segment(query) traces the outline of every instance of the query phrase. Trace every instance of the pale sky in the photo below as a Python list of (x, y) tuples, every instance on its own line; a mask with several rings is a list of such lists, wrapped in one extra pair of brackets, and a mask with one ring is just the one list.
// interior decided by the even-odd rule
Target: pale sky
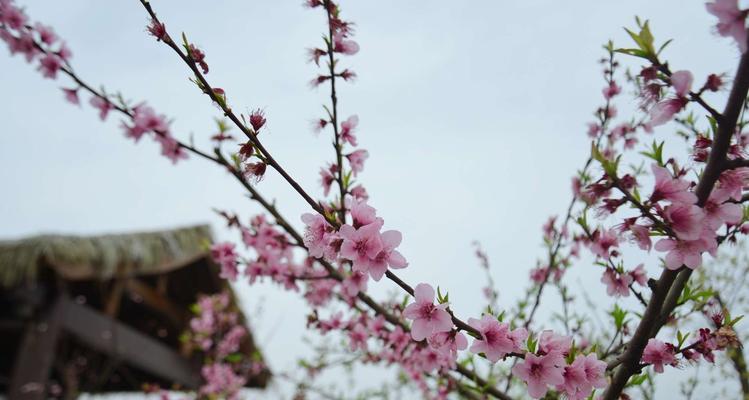
[[(342, 116), (360, 115), (359, 144), (371, 153), (361, 178), (387, 228), (403, 231), (402, 250), (411, 266), (399, 274), (410, 283), (428, 282), (449, 289), (453, 309), (462, 316), (478, 316), (482, 307), (482, 274), (472, 254), (471, 241), (480, 240), (490, 258), (502, 305), (510, 308), (527, 287), (528, 273), (542, 253), (540, 228), (549, 216), (563, 213), (570, 196), (570, 180), (590, 152), (585, 126), (601, 101), (601, 46), (609, 39), (622, 46), (631, 44), (621, 27), (634, 25), (634, 15), (650, 19), (657, 41), (676, 38), (664, 54), (674, 70), (690, 69), (700, 83), (708, 73), (733, 72), (739, 54), (730, 42), (713, 34), (714, 20), (699, 1), (441, 1), (343, 1), (343, 18), (355, 21), (360, 53), (343, 61), (360, 76), (354, 85), (344, 84), (339, 94)], [(197, 158), (173, 167), (150, 142), (135, 145), (122, 136), (117, 117), (101, 123), (88, 105), (80, 109), (65, 102), (58, 88), (70, 83), (45, 80), (19, 57), (11, 58), (2, 49), (0, 83), (6, 96), (0, 112), (4, 132), (0, 135), (0, 179), (5, 186), (0, 204), (0, 238), (16, 238), (43, 232), (86, 234), (167, 228), (194, 223), (211, 223), (218, 239), (234, 239), (210, 209), (214, 207), (237, 211), (246, 219), (259, 210), (227, 174)], [(183, 31), (206, 52), (210, 83), (225, 89), (232, 107), (242, 112), (259, 107), (265, 109), (269, 125), (261, 140), (310, 193), (321, 197), (317, 170), (332, 158), (328, 136), (315, 137), (309, 122), (323, 114), (321, 103), (328, 100), (326, 87), (311, 91), (307, 84), (319, 71), (306, 61), (305, 48), (318, 46), (325, 22), (321, 14), (302, 8), (299, 0), (152, 2), (171, 34)], [(146, 14), (137, 0), (111, 2), (19, 0), (32, 18), (53, 26), (72, 48), (74, 69), (88, 82), (148, 103), (173, 119), (173, 133), (182, 140), (193, 134), (198, 145), (205, 146), (215, 130), (216, 109), (188, 81), (188, 72), (172, 52), (145, 34)], [(270, 285), (237, 285), (249, 313), (262, 305), (263, 313), (251, 317), (257, 340), (274, 370), (293, 369), (297, 355), (308, 353), (302, 338), (307, 309), (300, 297)], [(258, 187), (268, 197), (276, 199), (282, 212), (301, 227), (298, 215), (307, 211), (305, 203), (272, 171)], [(591, 298), (608, 300), (597, 269), (583, 259), (568, 277), (572, 288), (588, 287)], [(395, 288), (389, 281), (370, 282), (370, 291), (378, 297)], [(669, 392), (677, 388), (678, 373), (661, 378)], [(555, 311), (551, 295), (542, 316)], [(648, 265), (650, 273), (658, 273), (658, 265)]]

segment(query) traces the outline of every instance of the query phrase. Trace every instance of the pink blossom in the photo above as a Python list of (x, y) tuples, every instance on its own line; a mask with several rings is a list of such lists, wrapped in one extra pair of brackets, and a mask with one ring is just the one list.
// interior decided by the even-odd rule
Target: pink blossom
[(435, 291), (429, 284), (421, 283), (414, 288), (414, 293), (415, 301), (407, 306), (403, 312), (403, 316), (413, 321), (411, 331), (411, 335), (414, 340), (420, 341), (430, 336), (435, 333), (451, 331), (453, 324), (450, 314), (446, 310), (448, 304), (434, 304)]
[(197, 64), (201, 67), (203, 74), (207, 74), (209, 72), (209, 68), (205, 60), (205, 53), (193, 44), (189, 44), (188, 51), (188, 55), (192, 60), (196, 64)]
[(341, 123), (340, 137), (343, 143), (348, 142), (350, 145), (355, 146), (357, 145), (357, 139), (355, 135), (354, 136), (354, 131), (359, 123), (359, 119), (357, 115), (352, 115), (346, 120)]
[(340, 252), (341, 256), (352, 261), (354, 270), (365, 272), (369, 269), (371, 262), (383, 249), (383, 245), (379, 231), (382, 225), (381, 221), (377, 221), (357, 229), (349, 225), (342, 225), (339, 232), (343, 240)]
[(645, 250), (649, 252), (652, 246), (652, 244), (649, 233), (650, 229), (646, 226), (636, 224), (632, 224), (629, 229), (635, 241), (640, 249)]
[(692, 269), (699, 267), (702, 262), (701, 252), (705, 249), (705, 244), (703, 239), (688, 241), (669, 239), (662, 239), (655, 243), (655, 250), (663, 252), (668, 251), (665, 258), (665, 267), (674, 271), (684, 265)]
[(593, 388), (603, 388), (607, 386), (606, 374), (606, 363), (597, 359), (596, 353), (592, 353), (586, 356), (579, 355), (575, 359), (573, 363), (565, 367), (563, 375), (565, 380), (563, 384), (557, 386), (557, 390), (563, 391), (567, 395), (570, 400), (580, 400), (588, 398), (592, 392)]
[(142, 105), (134, 108), (133, 121), (135, 126), (142, 131), (152, 131), (164, 134), (169, 130), (168, 124), (164, 115), (157, 115), (155, 111), (149, 106)]
[(736, 225), (741, 222), (743, 215), (743, 209), (741, 205), (734, 203), (727, 202), (730, 197), (729, 191), (721, 188), (716, 188), (711, 193), (708, 199), (703, 206), (704, 214), (704, 221), (708, 228), (714, 231), (724, 224)]
[(354, 176), (355, 176), (364, 169), (364, 162), (369, 156), (368, 150), (360, 149), (346, 155), (346, 157), (349, 161)]
[(539, 267), (532, 269), (530, 272), (530, 277), (531, 281), (538, 285), (542, 284), (547, 280), (548, 272), (548, 268), (544, 267)]
[(647, 282), (647, 274), (644, 269), (644, 264), (641, 263), (634, 269), (627, 273), (632, 277), (632, 280), (642, 286), (646, 286)]
[(245, 385), (247, 379), (237, 374), (233, 370), (230, 364), (220, 363), (213, 363), (215, 364), (204, 365), (201, 370), (201, 374), (205, 382), (203, 386), (201, 386), (200, 391), (203, 394), (210, 397), (225, 398), (232, 400), (237, 399), (239, 390)]
[(56, 35), (51, 27), (42, 24), (37, 22), (34, 27), (35, 31), (39, 34), (40, 40), (44, 43), (48, 45), (52, 45), (57, 39), (57, 35)]
[(13, 5), (9, 4), (2, 8), (2, 13), (0, 16), (2, 18), (0, 21), (8, 25), (11, 29), (18, 30), (24, 27), (27, 21), (27, 17), (22, 10)]
[(747, 14), (747, 10), (740, 10), (738, 7), (738, 0), (717, 0), (711, 3), (706, 3), (707, 11), (717, 17), (719, 21), (716, 27), (719, 34), (725, 37), (729, 36), (736, 40), (742, 53), (746, 52), (747, 48), (747, 30), (745, 24)]
[(610, 99), (617, 95), (621, 92), (621, 87), (619, 87), (616, 83), (612, 81), (607, 87), (602, 90), (603, 95), (606, 100)]
[(321, 178), (320, 179), (321, 184), (323, 187), (324, 195), (328, 196), (332, 185), (336, 178), (335, 177), (334, 171), (338, 172), (337, 171), (337, 167), (334, 165), (330, 165), (328, 169), (322, 168), (319, 173)]
[(348, 55), (352, 55), (356, 54), (359, 50), (359, 46), (356, 42), (352, 40), (346, 39), (343, 32), (339, 32), (333, 35), (333, 51), (341, 53)]
[(652, 164), (651, 169), (655, 178), (655, 186), (650, 197), (650, 202), (656, 202), (663, 200), (687, 204), (695, 204), (697, 201), (697, 197), (686, 189), (690, 188), (690, 183), (684, 180), (673, 177), (666, 168), (658, 166), (657, 164)]
[(610, 268), (606, 268), (602, 276), (601, 281), (603, 283), (607, 286), (607, 294), (610, 296), (623, 297), (627, 297), (631, 294), (628, 286), (632, 283), (633, 279), (629, 274), (621, 274)]
[(317, 258), (322, 258), (327, 244), (328, 233), (332, 231), (332, 226), (330, 226), (323, 216), (317, 213), (304, 213), (301, 218), (306, 226), (304, 233), (304, 243), (308, 250), (310, 256)]
[(436, 350), (443, 353), (447, 357), (456, 360), (459, 350), (464, 350), (467, 348), (468, 344), (466, 337), (459, 331), (455, 330), (453, 331), (435, 333), (428, 338), (428, 342), (431, 347)]
[(705, 216), (702, 208), (695, 205), (676, 203), (665, 208), (664, 213), (665, 218), (669, 222), (672, 229), (681, 240), (697, 240), (701, 235), (703, 227), (703, 221)]
[(147, 28), (147, 32), (154, 37), (159, 41), (165, 40), (167, 37), (167, 32), (164, 23), (156, 21), (153, 18)]
[(99, 110), (99, 116), (102, 121), (105, 120), (109, 112), (109, 111), (113, 109), (113, 105), (107, 100), (101, 97), (97, 96), (93, 96), (90, 101), (90, 104), (95, 108)]
[(557, 334), (550, 330), (544, 330), (539, 337), (539, 353), (545, 354), (558, 353), (564, 355), (568, 354), (572, 344), (572, 337)]
[(643, 352), (642, 358), (642, 362), (648, 364), (652, 364), (656, 373), (664, 373), (664, 365), (676, 365), (676, 360), (674, 354), (674, 350), (672, 345), (664, 343), (654, 338), (650, 338)]
[(260, 130), (266, 123), (266, 119), (263, 110), (257, 109), (251, 112), (249, 117), (250, 123), (255, 131), (256, 132)]
[(343, 280), (342, 285), (342, 289), (344, 293), (351, 297), (355, 296), (360, 292), (366, 291), (367, 285), (367, 275), (361, 272), (355, 271), (348, 276)]
[(63, 42), (60, 46), (60, 47), (56, 54), (63, 60), (67, 62), (68, 61), (69, 61), (72, 56), (72, 51), (68, 48), (66, 43)]
[(240, 346), (241, 340), (246, 336), (247, 332), (245, 327), (240, 325), (236, 325), (231, 328), (228, 333), (223, 336), (217, 347), (217, 353), (220, 358), (226, 357), (227, 356), (238, 351)]
[(492, 362), (496, 362), (505, 357), (508, 353), (519, 352), (523, 343), (528, 335), (527, 331), (523, 328), (518, 328), (511, 331), (508, 324), (499, 322), (497, 319), (490, 315), (485, 315), (480, 319), (469, 318), (468, 324), (475, 329), (481, 334), (481, 339), (475, 339), (469, 350), (474, 353), (484, 353), (487, 359)]
[(351, 351), (355, 351), (358, 349), (365, 351), (367, 350), (367, 338), (371, 335), (363, 324), (358, 323), (349, 331), (350, 349)]
[(346, 202), (353, 221), (352, 222), (353, 227), (357, 229), (363, 226), (377, 221), (376, 213), (376, 209), (368, 205), (366, 200), (360, 200), (355, 198), (347, 197)]
[(666, 123), (673, 119), (675, 115), (685, 107), (688, 101), (686, 98), (671, 98), (659, 102), (652, 107), (649, 115), (651, 120), (647, 123), (651, 126), (658, 126)]
[(526, 382), (528, 386), (528, 391), (530, 396), (537, 399), (543, 397), (548, 390), (548, 385), (562, 385), (565, 380), (563, 374), (565, 362), (563, 356), (557, 353), (552, 353), (542, 356), (527, 353), (524, 360), (513, 367), (512, 370), (513, 374)]
[(741, 200), (743, 190), (749, 178), (749, 168), (741, 168), (733, 169), (724, 171), (719, 177), (720, 189), (726, 191), (730, 198), (739, 201)]
[(693, 76), (691, 72), (684, 70), (673, 72), (671, 79), (671, 83), (678, 97), (683, 97), (687, 95), (691, 89), (693, 81)]
[(58, 72), (62, 66), (62, 61), (58, 56), (51, 54), (47, 54), (40, 59), (38, 70), (42, 72), (42, 75), (46, 78), (52, 79), (56, 79)]
[(618, 246), (618, 236), (614, 230), (597, 230), (593, 235), (593, 241), (591, 244), (591, 251), (598, 256), (606, 259), (616, 254), (611, 249)]
[(211, 246), (211, 254), (214, 261), (221, 266), (220, 276), (225, 279), (232, 280), (232, 281), (236, 280), (238, 274), (237, 267), (237, 260), (238, 256), (235, 250), (235, 244), (228, 242), (221, 243), (218, 243)]
[(368, 200), (369, 197), (367, 192), (365, 188), (361, 185), (358, 185), (350, 189), (350, 193), (355, 199), (360, 200)]
[(78, 96), (78, 89), (66, 88), (62, 88), (66, 100), (72, 104), (76, 105), (80, 105), (80, 100)]
[(383, 248), (371, 262), (368, 270), (370, 275), (375, 281), (379, 281), (386, 272), (388, 267), (395, 269), (401, 269), (407, 267), (408, 263), (401, 253), (394, 249), (400, 245), (402, 238), (402, 233), (396, 230), (391, 230), (381, 233), (381, 239)]
[[(573, 400), (581, 400), (588, 396), (591, 393), (585, 393), (589, 387), (593, 391), (587, 381), (581, 356), (570, 365), (565, 366), (562, 375), (564, 379), (564, 382), (556, 387), (557, 390), (566, 394), (568, 399)], [(577, 362), (579, 358), (581, 361)]]

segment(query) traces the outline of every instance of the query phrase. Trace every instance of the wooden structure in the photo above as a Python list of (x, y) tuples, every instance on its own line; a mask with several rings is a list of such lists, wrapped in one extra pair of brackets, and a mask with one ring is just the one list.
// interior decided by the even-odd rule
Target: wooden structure
[[(180, 335), (187, 330), (191, 315), (188, 308), (197, 300), (198, 294), (212, 294), (231, 289), (218, 275), (218, 268), (210, 259), (211, 233), (206, 225), (168, 231), (89, 237), (49, 235), (8, 242), (0, 242), (0, 393), (5, 391), (10, 400), (20, 399), (73, 398), (80, 392), (139, 391), (145, 383), (173, 389), (194, 389), (200, 386), (199, 355), (190, 353), (180, 342)], [(240, 351), (255, 360), (262, 361), (249, 334), (241, 344)], [(271, 375), (267, 369), (248, 378), (248, 387), (264, 387)]]

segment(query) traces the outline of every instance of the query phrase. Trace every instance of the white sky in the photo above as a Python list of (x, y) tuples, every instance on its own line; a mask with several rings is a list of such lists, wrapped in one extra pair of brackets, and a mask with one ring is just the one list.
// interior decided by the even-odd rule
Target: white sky
[[(650, 18), (657, 41), (675, 38), (666, 53), (673, 69), (691, 69), (700, 84), (708, 73), (733, 72), (738, 53), (727, 40), (712, 35), (713, 18), (705, 12), (703, 2), (683, 1), (473, 1), (347, 1), (342, 5), (344, 18), (354, 20), (361, 53), (343, 61), (360, 75), (355, 85), (344, 85), (339, 95), (342, 115), (360, 115), (359, 143), (371, 153), (361, 178), (387, 227), (405, 233), (401, 249), (412, 265), (400, 275), (411, 283), (428, 282), (449, 289), (453, 307), (461, 316), (477, 316), (482, 306), (480, 271), (472, 255), (471, 242), (479, 239), (489, 254), (502, 305), (510, 307), (527, 286), (528, 271), (542, 254), (540, 226), (550, 215), (563, 213), (569, 198), (570, 178), (590, 152), (584, 126), (601, 100), (602, 81), (598, 59), (604, 54), (601, 45), (611, 37), (618, 45), (630, 45), (621, 27), (634, 25), (634, 15)], [(164, 228), (197, 223), (211, 223), (218, 238), (233, 239), (210, 208), (237, 210), (246, 218), (258, 210), (226, 174), (196, 158), (173, 168), (152, 143), (133, 144), (122, 137), (116, 117), (102, 124), (88, 105), (81, 110), (65, 103), (58, 88), (69, 83), (45, 80), (20, 58), (8, 58), (5, 49), (0, 60), (0, 84), (5, 94), (1, 109), (0, 176), (4, 188), (0, 202), (0, 238), (13, 238), (44, 232), (89, 234)], [(308, 123), (321, 115), (327, 89), (310, 90), (306, 84), (318, 71), (306, 62), (305, 48), (317, 45), (325, 24), (321, 14), (301, 8), (299, 0), (235, 2), (152, 2), (172, 34), (183, 31), (206, 52), (212, 84), (226, 89), (230, 103), (239, 111), (260, 107), (266, 110), (269, 126), (262, 138), (277, 158), (312, 193), (322, 196), (317, 184), (319, 166), (332, 159), (328, 136), (314, 137)], [(73, 49), (75, 70), (90, 83), (121, 91), (134, 101), (147, 100), (155, 109), (174, 118), (173, 131), (183, 140), (192, 133), (200, 146), (215, 132), (216, 109), (189, 83), (184, 65), (169, 51), (144, 33), (147, 18), (137, 0), (111, 2), (75, 0), (60, 2), (22, 0), (33, 19), (52, 25)], [(237, 285), (249, 310), (265, 307), (254, 319), (256, 336), (274, 370), (293, 368), (296, 357), (306, 351), (303, 341), (306, 306), (298, 297), (271, 286)], [(259, 186), (294, 223), (306, 208), (302, 200), (272, 171)], [(568, 278), (574, 288), (579, 275), (594, 299), (605, 298), (598, 270), (582, 261)], [(379, 296), (393, 288), (386, 280), (369, 286)], [(666, 388), (676, 389), (675, 380), (667, 376)]]

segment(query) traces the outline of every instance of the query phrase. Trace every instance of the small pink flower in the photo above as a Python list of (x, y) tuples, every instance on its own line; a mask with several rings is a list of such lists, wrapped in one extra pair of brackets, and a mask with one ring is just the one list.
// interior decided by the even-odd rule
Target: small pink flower
[(602, 91), (604, 98), (608, 100), (619, 94), (621, 91), (621, 87), (618, 86), (615, 82), (611, 82), (608, 87), (604, 88)]
[(636, 224), (632, 224), (629, 229), (635, 241), (640, 249), (645, 250), (649, 252), (652, 246), (652, 244), (649, 233), (650, 231), (649, 227), (641, 225)]
[(342, 285), (342, 289), (348, 296), (352, 297), (356, 296), (360, 292), (366, 291), (367, 285), (367, 275), (360, 272), (355, 271), (343, 280)]
[(671, 98), (659, 102), (652, 107), (649, 114), (651, 119), (648, 123), (651, 127), (658, 126), (666, 123), (673, 119), (675, 115), (685, 107), (688, 101), (686, 98)]
[(614, 230), (598, 230), (593, 234), (594, 238), (591, 244), (591, 251), (599, 257), (606, 259), (614, 255), (612, 248), (617, 247), (618, 245), (618, 236)]
[(252, 126), (256, 133), (258, 131), (266, 124), (266, 119), (262, 110), (256, 108), (250, 115), (249, 119)]
[(332, 226), (330, 226), (323, 216), (317, 213), (304, 213), (301, 218), (306, 226), (303, 240), (311, 257), (322, 258), (327, 244), (328, 233), (332, 231)]
[(724, 224), (736, 225), (741, 222), (743, 215), (743, 209), (741, 205), (728, 202), (730, 195), (729, 191), (721, 188), (716, 188), (711, 193), (708, 199), (703, 206), (704, 214), (704, 222), (711, 230), (715, 231)]
[(63, 60), (67, 62), (68, 60), (69, 62), (72, 55), (72, 51), (67, 47), (66, 43), (63, 42), (60, 46), (60, 47), (56, 54)]
[(477, 330), (481, 335), (481, 339), (475, 339), (469, 350), (475, 354), (484, 353), (487, 359), (492, 362), (496, 362), (504, 357), (509, 353), (515, 352), (519, 352), (523, 343), (528, 335), (527, 331), (523, 328), (518, 328), (511, 331), (508, 324), (499, 322), (497, 319), (490, 315), (485, 315), (480, 319), (469, 318), (468, 324)]
[(201, 67), (203, 74), (207, 74), (209, 72), (209, 68), (205, 60), (205, 53), (194, 45), (195, 44), (190, 44), (188, 49), (188, 53), (189, 57), (193, 60), (195, 64), (197, 64)]
[(369, 197), (367, 192), (365, 188), (361, 185), (357, 185), (350, 190), (350, 192), (353, 197), (358, 200), (368, 200)]
[(340, 253), (342, 257), (346, 258), (352, 261), (353, 269), (357, 271), (367, 272), (370, 268), (371, 262), (383, 249), (383, 245), (379, 231), (382, 226), (380, 220), (356, 229), (348, 224), (341, 226), (339, 233), (343, 240)]
[(57, 40), (57, 36), (51, 27), (47, 26), (37, 22), (34, 28), (39, 35), (41, 41), (47, 45), (51, 45)]
[(706, 4), (707, 11), (718, 18), (719, 22), (716, 26), (718, 33), (722, 36), (727, 37), (729, 36), (736, 40), (742, 53), (746, 52), (747, 48), (747, 29), (745, 23), (747, 14), (747, 10), (739, 10), (737, 0), (717, 0), (714, 2)]
[(358, 176), (356, 175), (363, 170), (365, 161), (369, 156), (368, 151), (363, 149), (359, 149), (345, 156), (349, 161), (354, 176)]
[(607, 286), (607, 294), (610, 296), (623, 297), (627, 297), (631, 294), (628, 286), (632, 283), (633, 279), (629, 274), (621, 274), (610, 268), (606, 268), (600, 281)]
[(408, 263), (401, 253), (394, 249), (400, 245), (402, 240), (402, 236), (401, 232), (394, 230), (382, 232), (381, 237), (383, 248), (371, 262), (368, 270), (370, 275), (375, 281), (379, 281), (386, 272), (388, 267), (395, 269), (401, 269), (407, 267)]
[(65, 99), (72, 104), (76, 105), (80, 105), (80, 100), (78, 96), (78, 89), (66, 88), (62, 88), (63, 91), (65, 96)]
[(572, 337), (561, 335), (555, 333), (551, 330), (544, 330), (539, 337), (539, 353), (545, 354), (558, 353), (562, 355), (566, 355), (568, 354), (572, 344)]
[(148, 27), (147, 26), (147, 31), (150, 35), (154, 37), (159, 41), (165, 40), (167, 36), (167, 32), (165, 26), (165, 24), (152, 19)]
[(695, 240), (700, 237), (703, 229), (703, 221), (705, 216), (702, 208), (695, 205), (677, 203), (666, 207), (664, 211), (664, 216), (680, 240)]
[(693, 81), (693, 76), (691, 72), (684, 70), (673, 72), (671, 79), (671, 83), (678, 97), (683, 97), (687, 95), (691, 89)]
[(328, 197), (332, 184), (336, 181), (335, 174), (337, 171), (337, 166), (331, 164), (327, 169), (322, 167), (319, 173), (320, 177), (320, 182), (323, 188), (324, 195)]
[(446, 310), (448, 304), (434, 304), (435, 291), (429, 284), (421, 283), (414, 288), (414, 292), (415, 302), (408, 305), (403, 312), (403, 316), (413, 321), (411, 331), (411, 335), (414, 340), (420, 341), (436, 333), (443, 332), (449, 332), (453, 326), (452, 320), (450, 315)]
[(738, 168), (725, 171), (719, 176), (720, 189), (726, 191), (729, 197), (740, 202), (743, 190), (749, 180), (749, 168)]
[(220, 275), (222, 278), (234, 281), (237, 277), (238, 273), (237, 268), (237, 260), (238, 256), (235, 250), (235, 246), (232, 242), (215, 243), (211, 248), (211, 254), (214, 261), (221, 266), (221, 271)]
[(650, 202), (656, 202), (663, 200), (687, 204), (695, 204), (697, 201), (697, 197), (686, 189), (690, 188), (690, 183), (681, 179), (675, 179), (666, 168), (658, 166), (657, 164), (652, 164), (651, 169), (655, 178), (655, 186), (650, 197)]
[(346, 197), (346, 205), (348, 208), (353, 221), (352, 222), (353, 227), (357, 229), (363, 226), (377, 221), (376, 209), (367, 204), (366, 200), (360, 200), (350, 197)]
[(22, 10), (13, 5), (9, 4), (7, 6), (2, 8), (2, 15), (0, 15), (1, 20), (0, 21), (8, 25), (11, 29), (18, 30), (24, 27), (27, 21), (27, 17)]
[(333, 35), (333, 51), (341, 53), (348, 55), (352, 55), (356, 54), (359, 50), (359, 46), (356, 42), (352, 40), (346, 39), (343, 32), (339, 32)]
[(627, 273), (632, 277), (633, 281), (637, 283), (642, 286), (646, 286), (647, 282), (647, 274), (644, 269), (644, 264), (641, 263), (634, 269)]
[(553, 353), (542, 356), (527, 353), (524, 360), (513, 367), (512, 370), (513, 374), (526, 382), (528, 386), (529, 395), (533, 398), (539, 399), (547, 393), (549, 385), (555, 386), (563, 384), (565, 380), (563, 374), (565, 362), (563, 356), (557, 353)]
[(62, 62), (60, 58), (53, 54), (48, 54), (40, 59), (38, 70), (42, 72), (42, 75), (46, 78), (52, 79), (56, 79), (58, 72), (62, 66)]
[(642, 362), (648, 364), (652, 364), (656, 373), (664, 373), (664, 365), (676, 365), (676, 360), (674, 354), (674, 349), (672, 345), (664, 343), (654, 338), (650, 338), (643, 352), (642, 358)]
[(358, 116), (354, 115), (341, 123), (340, 137), (342, 142), (347, 142), (353, 146), (357, 146), (357, 139), (354, 135), (354, 131), (359, 123), (359, 119)]
[(675, 270), (685, 265), (691, 269), (694, 269), (700, 266), (702, 262), (701, 252), (705, 249), (705, 244), (703, 239), (688, 241), (669, 239), (660, 239), (655, 245), (655, 250), (663, 252), (668, 251), (665, 258), (665, 265), (667, 269)]
[(90, 104), (95, 108), (99, 110), (99, 116), (102, 121), (104, 121), (108, 115), (109, 111), (113, 109), (113, 105), (107, 100), (98, 96), (93, 96), (90, 101)]

